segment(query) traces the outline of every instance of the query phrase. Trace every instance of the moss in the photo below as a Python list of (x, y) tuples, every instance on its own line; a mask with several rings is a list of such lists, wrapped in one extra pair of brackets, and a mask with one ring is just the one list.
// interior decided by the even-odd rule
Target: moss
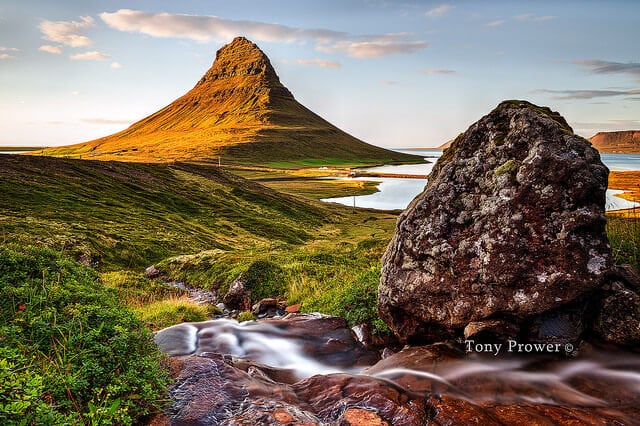
[(255, 316), (251, 312), (247, 311), (245, 311), (238, 314), (237, 321), (240, 322), (254, 321), (255, 320)]
[(494, 172), (495, 175), (498, 176), (505, 174), (513, 174), (518, 170), (519, 166), (519, 162), (516, 161), (512, 159), (510, 159), (495, 169)]
[(509, 108), (526, 108), (534, 110), (539, 113), (544, 115), (556, 122), (565, 133), (573, 135), (573, 130), (561, 114), (545, 106), (539, 106), (523, 100), (505, 100), (498, 105), (494, 111)]

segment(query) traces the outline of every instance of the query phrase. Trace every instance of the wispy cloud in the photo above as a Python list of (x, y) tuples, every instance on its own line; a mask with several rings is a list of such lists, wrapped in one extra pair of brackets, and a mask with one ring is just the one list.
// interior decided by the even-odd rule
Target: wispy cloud
[(184, 38), (199, 41), (229, 41), (240, 33), (256, 41), (273, 42), (313, 42), (318, 51), (343, 53), (353, 58), (371, 58), (400, 53), (409, 53), (427, 46), (427, 42), (407, 40), (409, 33), (359, 36), (343, 32), (326, 29), (307, 29), (256, 21), (226, 19), (214, 16), (161, 13), (152, 13), (128, 9), (121, 9), (111, 13), (106, 12), (98, 15), (108, 26), (119, 31), (136, 32), (155, 37), (168, 38)]
[(97, 124), (101, 125), (110, 124), (130, 124), (134, 122), (136, 120), (126, 119), (115, 119), (95, 118), (81, 118), (80, 121), (85, 123), (92, 124)]
[(421, 70), (420, 73), (428, 75), (452, 75), (456, 74), (456, 70), (446, 69), (428, 69), (424, 70)]
[(307, 66), (316, 66), (326, 68), (340, 68), (341, 66), (340, 62), (323, 59), (298, 59), (296, 62), (297, 64)]
[(387, 86), (396, 85), (399, 83), (397, 81), (391, 80), (383, 80), (379, 82), (383, 85), (389, 85)]
[(15, 55), (8, 53), (3, 53), (6, 52), (18, 52), (19, 50), (20, 49), (14, 47), (10, 47), (0, 46), (0, 52), (4, 52), (0, 54), (0, 60), (12, 59), (15, 58)]
[(118, 62), (114, 62), (112, 63), (111, 63), (110, 67), (113, 69), (120, 69), (124, 66)]
[(91, 52), (87, 52), (78, 54), (74, 54), (70, 55), (70, 59), (75, 60), (105, 60), (109, 58), (109, 55), (106, 54), (101, 52), (95, 51), (89, 51)]
[(500, 19), (501, 20), (497, 20), (491, 21), (486, 23), (485, 26), (492, 27), (497, 27), (505, 24), (508, 21), (504, 20)]
[(85, 47), (91, 45), (92, 41), (86, 36), (82, 34), (83, 31), (93, 26), (94, 22), (93, 18), (89, 16), (81, 16), (79, 21), (52, 21), (44, 20), (39, 24), (39, 28), (43, 35), (42, 38), (46, 40), (63, 44), (72, 47)]
[(537, 15), (530, 13), (526, 13), (528, 14), (523, 14), (514, 16), (513, 19), (517, 21), (524, 22), (544, 22), (552, 20), (558, 18), (555, 16), (550, 15), (538, 16)]
[(537, 89), (531, 93), (548, 94), (553, 94), (552, 98), (561, 100), (564, 99), (572, 99), (579, 100), (609, 97), (635, 95), (640, 95), (640, 89), (632, 90), (561, 90)]
[(400, 54), (411, 53), (427, 47), (429, 43), (422, 41), (408, 41), (396, 40), (401, 35), (391, 34), (386, 35), (377, 36), (362, 40), (348, 40), (338, 41), (334, 43), (321, 45), (317, 46), (317, 50), (328, 53), (340, 52), (354, 58), (376, 58), (394, 54)]
[(444, 15), (452, 9), (455, 7), (451, 4), (447, 3), (444, 3), (439, 5), (428, 10), (425, 14), (427, 17), (434, 18), (439, 17)]
[(588, 59), (584, 60), (578, 60), (572, 61), (572, 63), (588, 68), (590, 71), (596, 74), (628, 74), (636, 78), (640, 79), (640, 63), (636, 62), (630, 62), (626, 63), (607, 61), (595, 59)]
[(499, 19), (491, 21), (486, 23), (485, 26), (492, 27), (498, 27), (503, 25), (511, 21), (521, 22), (539, 23), (549, 21), (557, 18), (556, 16), (548, 15), (540, 16), (529, 13), (514, 16), (510, 19)]
[(62, 51), (60, 46), (46, 45), (41, 45), (37, 50), (41, 51), (54, 54), (60, 54)]
[(121, 9), (112, 13), (105, 12), (98, 15), (109, 26), (120, 31), (137, 32), (155, 37), (168, 38), (185, 38), (199, 41), (222, 40), (229, 40), (240, 34), (262, 41), (273, 42), (293, 42), (301, 39), (330, 40), (344, 36), (346, 33), (322, 29), (303, 29), (276, 24), (244, 20), (233, 20), (210, 16), (163, 13), (152, 13), (128, 9)]

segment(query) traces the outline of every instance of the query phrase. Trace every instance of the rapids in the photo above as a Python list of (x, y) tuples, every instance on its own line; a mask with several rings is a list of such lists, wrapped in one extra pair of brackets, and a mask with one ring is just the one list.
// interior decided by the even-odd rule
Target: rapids
[(372, 352), (364, 351), (350, 330), (341, 326), (340, 319), (317, 315), (299, 315), (292, 318), (239, 323), (231, 319), (220, 319), (197, 323), (184, 323), (159, 331), (154, 339), (162, 351), (172, 356), (220, 354), (239, 360), (248, 361), (272, 371), (281, 370), (292, 376), (291, 383), (315, 376), (340, 373), (389, 383), (408, 392), (443, 395), (481, 405), (526, 403), (580, 407), (606, 407), (622, 398), (640, 396), (640, 354), (605, 351), (588, 347), (574, 358), (561, 358), (557, 356), (524, 356), (465, 354), (458, 349), (442, 344), (404, 349), (381, 360)]

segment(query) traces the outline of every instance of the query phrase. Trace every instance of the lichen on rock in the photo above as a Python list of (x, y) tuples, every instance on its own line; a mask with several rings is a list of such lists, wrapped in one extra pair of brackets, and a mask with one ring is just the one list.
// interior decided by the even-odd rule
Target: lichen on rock
[(605, 231), (604, 210), (608, 171), (589, 142), (575, 134), (560, 114), (524, 101), (505, 101), (459, 136), (445, 152), (434, 167), (423, 193), (416, 197), (398, 220), (395, 234), (383, 258), (382, 280), (379, 289), (379, 309), (381, 316), (402, 341), (435, 341), (447, 335), (460, 335), (470, 322), (507, 318), (517, 322), (545, 312), (572, 301), (600, 286), (612, 264), (611, 250)]

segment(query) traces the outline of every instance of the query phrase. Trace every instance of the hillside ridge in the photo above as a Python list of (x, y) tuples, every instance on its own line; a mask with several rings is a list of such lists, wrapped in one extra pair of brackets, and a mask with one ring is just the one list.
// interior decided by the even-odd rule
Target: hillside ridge
[(624, 131), (599, 132), (592, 136), (589, 140), (596, 149), (603, 153), (640, 153), (640, 130), (628, 130)]

